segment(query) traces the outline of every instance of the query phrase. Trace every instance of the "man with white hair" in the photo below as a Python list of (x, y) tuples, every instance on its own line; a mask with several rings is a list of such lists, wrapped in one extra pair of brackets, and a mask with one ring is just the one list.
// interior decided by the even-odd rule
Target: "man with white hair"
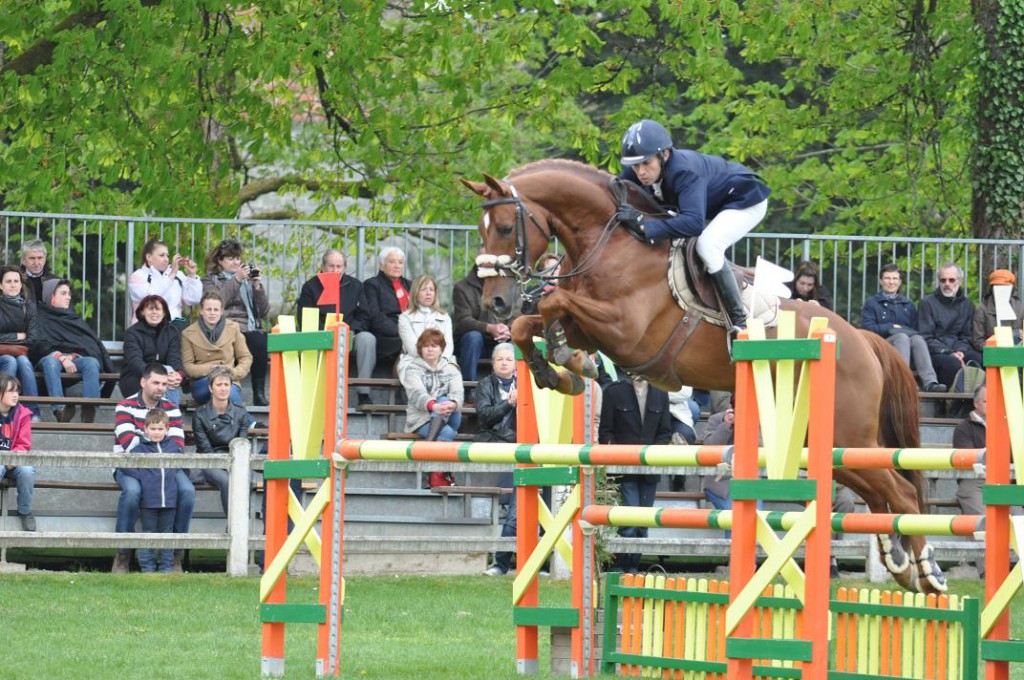
[(47, 252), (45, 243), (40, 239), (32, 239), (23, 244), (22, 249), (21, 268), (25, 276), (26, 285), (29, 301), (34, 304), (39, 302), (42, 298), (42, 285), (45, 281), (58, 278), (49, 271), (47, 264)]
[[(364, 281), (358, 304), (350, 325), (355, 334), (357, 373), (358, 378), (371, 378), (378, 363), (388, 366), (394, 363), (403, 348), (398, 329), (398, 316), (409, 307), (410, 280), (404, 276), (406, 260), (405, 253), (399, 248), (391, 246), (383, 248), (379, 256), (379, 270), (377, 275)], [(357, 392), (359, 405), (373, 404), (369, 387), (358, 387)]]
[(954, 387), (958, 370), (971, 360), (981, 366), (982, 357), (972, 344), (974, 306), (970, 299), (966, 297), (962, 288), (963, 270), (956, 264), (948, 261), (939, 268), (936, 290), (921, 301), (919, 308), (918, 329), (926, 341), (939, 382)]

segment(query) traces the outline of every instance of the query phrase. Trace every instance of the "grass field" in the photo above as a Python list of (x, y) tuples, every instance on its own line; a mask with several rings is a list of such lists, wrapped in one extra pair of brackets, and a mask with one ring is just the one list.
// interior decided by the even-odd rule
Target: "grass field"
[[(32, 573), (0, 576), (0, 636), (4, 651), (0, 664), (0, 678), (258, 678), (260, 673), (260, 628), (257, 616), (257, 579), (231, 579), (214, 573), (159, 576), (82, 573)], [(342, 645), (344, 678), (514, 678), (514, 633), (510, 604), (511, 578), (465, 577), (377, 577), (349, 578)], [(314, 678), (315, 625), (288, 624), (287, 678)], [(542, 584), (542, 604), (565, 605), (568, 600), (568, 582), (549, 581)], [(316, 584), (313, 579), (290, 579), (289, 601), (314, 601)], [(951, 592), (981, 597), (983, 585), (978, 581), (952, 581)], [(1024, 637), (1024, 605), (1015, 605), (1015, 636)], [(548, 665), (545, 648), (541, 662), (542, 678)], [(863, 586), (862, 582), (843, 580), (836, 585)], [(1012, 677), (1024, 677), (1024, 670), (1017, 669)]]

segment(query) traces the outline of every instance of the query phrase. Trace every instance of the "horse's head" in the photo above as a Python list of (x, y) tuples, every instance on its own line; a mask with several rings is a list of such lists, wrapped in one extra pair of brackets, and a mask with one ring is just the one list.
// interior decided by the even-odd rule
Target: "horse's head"
[(547, 248), (552, 238), (546, 209), (520, 195), (512, 184), (484, 174), (485, 181), (481, 183), (460, 179), (463, 185), (485, 199), (483, 216), (478, 227), (483, 243), (483, 252), (477, 257), (478, 273), (484, 280), (482, 303), (501, 319), (508, 319), (519, 304), (521, 286), (529, 282), (533, 264)]

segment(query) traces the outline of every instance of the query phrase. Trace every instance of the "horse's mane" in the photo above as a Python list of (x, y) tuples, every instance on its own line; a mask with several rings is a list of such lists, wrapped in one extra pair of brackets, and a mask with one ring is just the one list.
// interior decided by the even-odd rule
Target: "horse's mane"
[[(613, 176), (601, 169), (576, 161), (565, 159), (554, 158), (535, 161), (510, 171), (505, 178), (510, 181), (528, 174), (547, 172), (564, 172), (591, 183), (608, 192), (609, 181)], [(637, 185), (630, 182), (625, 182), (628, 194), (628, 203), (651, 215), (663, 214), (663, 210), (654, 199)]]
[(513, 179), (518, 176), (545, 171), (564, 171), (601, 184), (606, 184), (610, 175), (601, 169), (573, 160), (556, 158), (535, 161), (510, 171), (506, 179)]

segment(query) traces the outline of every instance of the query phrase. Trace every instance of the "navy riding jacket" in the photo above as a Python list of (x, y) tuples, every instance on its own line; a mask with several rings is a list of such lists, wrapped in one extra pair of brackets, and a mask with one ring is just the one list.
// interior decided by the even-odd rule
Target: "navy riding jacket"
[[(717, 156), (708, 155), (690, 150), (673, 149), (669, 158), (664, 164), (659, 196), (653, 187), (640, 186), (665, 208), (678, 214), (669, 217), (644, 219), (644, 228), (648, 237), (654, 239), (690, 237), (699, 236), (710, 220), (725, 209), (742, 209), (758, 204), (767, 198), (771, 192), (758, 175), (739, 163), (731, 162)], [(628, 166), (621, 174), (621, 178), (640, 184), (634, 169)]]

